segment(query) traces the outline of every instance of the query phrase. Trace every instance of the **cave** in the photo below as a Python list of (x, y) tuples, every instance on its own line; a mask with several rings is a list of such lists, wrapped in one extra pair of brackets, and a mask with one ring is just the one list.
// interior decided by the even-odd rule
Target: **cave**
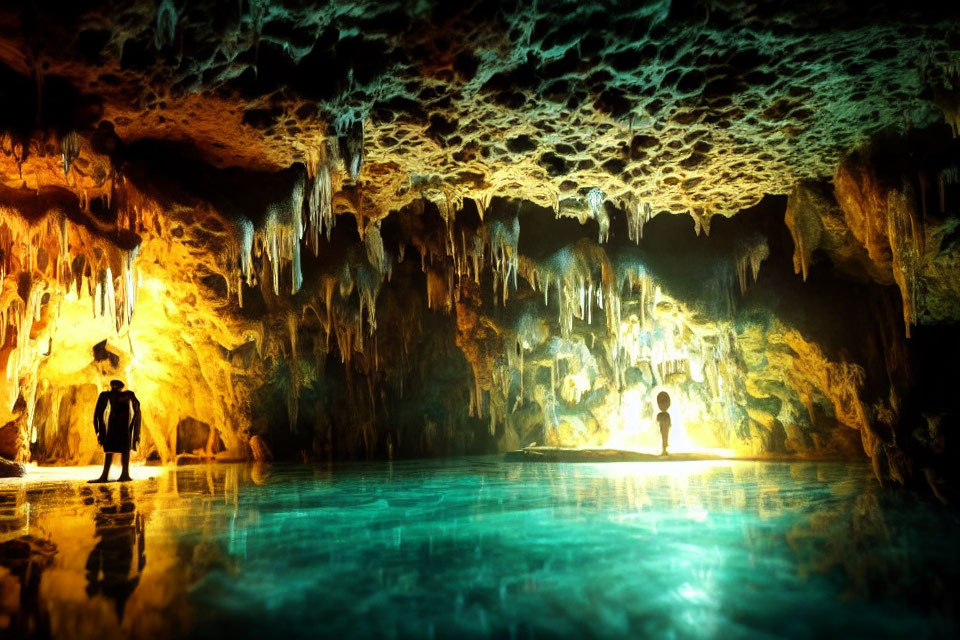
[(960, 362), (960, 7), (940, 2), (676, 0), (506, 1), (95, 0), (87, 3), (11, 0), (0, 5), (0, 636), (7, 638), (288, 638), (955, 637), (960, 634), (960, 425), (960, 394), (951, 369)]

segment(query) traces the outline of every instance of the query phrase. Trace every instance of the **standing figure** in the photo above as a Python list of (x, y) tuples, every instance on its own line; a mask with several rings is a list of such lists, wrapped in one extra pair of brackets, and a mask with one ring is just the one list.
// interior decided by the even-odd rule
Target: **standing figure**
[[(113, 453), (120, 453), (122, 461), (122, 472), (119, 478), (121, 482), (130, 481), (129, 468), (130, 449), (135, 449), (139, 440), (141, 419), (140, 404), (133, 391), (123, 391), (124, 383), (119, 380), (111, 380), (110, 385), (112, 390), (100, 393), (94, 413), (94, 428), (99, 442), (103, 447), (105, 454), (104, 468), (100, 477), (88, 482), (95, 483), (107, 482)], [(104, 414), (109, 404), (109, 418), (105, 424)]]
[(668, 441), (670, 428), (672, 423), (670, 415), (667, 410), (670, 408), (671, 402), (669, 394), (665, 391), (661, 391), (657, 396), (657, 404), (661, 411), (658, 413), (656, 418), (659, 426), (662, 442), (662, 451), (661, 455), (667, 455)]

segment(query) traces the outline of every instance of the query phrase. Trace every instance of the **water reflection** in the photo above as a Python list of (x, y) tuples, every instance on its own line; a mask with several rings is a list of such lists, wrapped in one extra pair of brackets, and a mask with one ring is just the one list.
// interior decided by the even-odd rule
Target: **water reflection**
[(145, 549), (144, 524), (142, 514), (138, 513), (130, 488), (126, 485), (120, 485), (119, 490), (100, 484), (96, 491), (83, 487), (80, 492), (86, 503), (92, 498), (97, 506), (94, 537), (96, 543), (86, 562), (87, 595), (92, 598), (101, 595), (114, 602), (118, 621), (122, 622), (126, 603), (138, 584), (146, 562)]
[(492, 458), (456, 461), (330, 466), (209, 466), (178, 468), (146, 481), (91, 487), (81, 482), (0, 481), (0, 636), (62, 638), (344, 636), (359, 637), (622, 636), (661, 635), (807, 636), (838, 633), (927, 636), (953, 632), (960, 563), (953, 542), (960, 528), (955, 515), (907, 494), (880, 491), (863, 465), (714, 462), (577, 465), (505, 464)]

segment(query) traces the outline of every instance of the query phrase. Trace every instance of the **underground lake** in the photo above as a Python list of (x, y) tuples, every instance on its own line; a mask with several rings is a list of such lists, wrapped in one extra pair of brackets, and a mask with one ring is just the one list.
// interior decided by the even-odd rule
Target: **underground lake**
[(75, 479), (5, 480), (0, 483), (3, 583), (19, 575), (21, 608), (2, 600), (7, 630), (54, 638), (202, 637), (527, 638), (575, 637), (808, 638), (838, 635), (881, 637), (949, 637), (958, 630), (953, 615), (960, 571), (960, 518), (934, 503), (880, 490), (867, 464), (716, 461), (584, 464), (512, 464), (494, 456), (443, 460), (331, 465), (247, 465), (187, 466), (163, 470), (134, 468), (134, 482), (91, 485)]

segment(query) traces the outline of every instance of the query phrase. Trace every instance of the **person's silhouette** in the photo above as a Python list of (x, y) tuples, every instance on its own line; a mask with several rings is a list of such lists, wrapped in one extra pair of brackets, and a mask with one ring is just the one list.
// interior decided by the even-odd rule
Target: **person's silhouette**
[(661, 410), (656, 417), (660, 429), (662, 444), (662, 451), (661, 455), (667, 455), (669, 433), (672, 423), (670, 415), (667, 410), (670, 408), (671, 402), (669, 394), (665, 391), (661, 391), (656, 398), (658, 406)]
[[(141, 417), (140, 404), (133, 391), (123, 391), (124, 383), (119, 380), (111, 380), (111, 391), (102, 392), (99, 396), (94, 413), (94, 428), (99, 442), (103, 447), (105, 454), (104, 468), (100, 477), (89, 482), (96, 483), (107, 482), (113, 453), (120, 453), (122, 461), (122, 472), (118, 480), (122, 482), (131, 480), (129, 473), (129, 464), (130, 450), (135, 449), (139, 441)], [(109, 418), (105, 423), (104, 414), (109, 405)]]
[(119, 503), (115, 502), (112, 492), (107, 487), (101, 487), (97, 497), (98, 511), (95, 517), (95, 537), (97, 541), (86, 562), (87, 593), (90, 597), (100, 594), (113, 600), (119, 621), (123, 620), (125, 604), (137, 586), (146, 562), (145, 549), (144, 524), (142, 515), (137, 512), (133, 497), (128, 487), (122, 486), (119, 492)]

